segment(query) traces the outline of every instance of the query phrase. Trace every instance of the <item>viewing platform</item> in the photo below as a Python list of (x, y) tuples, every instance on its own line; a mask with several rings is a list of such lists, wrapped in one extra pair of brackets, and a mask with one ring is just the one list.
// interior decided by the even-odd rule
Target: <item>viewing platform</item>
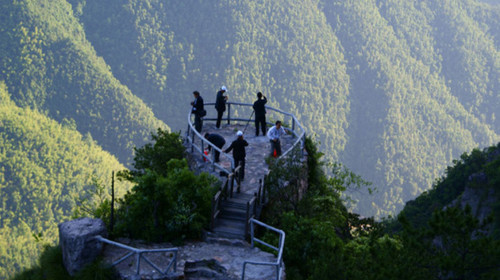
[[(249, 221), (253, 218), (259, 218), (261, 208), (266, 202), (266, 193), (265, 178), (270, 171), (265, 159), (271, 156), (271, 145), (267, 135), (262, 135), (256, 136), (255, 121), (252, 104), (227, 102), (227, 109), (224, 113), (220, 130), (215, 127), (217, 112), (214, 107), (214, 103), (204, 103), (207, 114), (203, 119), (203, 124), (201, 132), (194, 130), (194, 116), (189, 112), (188, 119), (188, 126), (185, 138), (185, 144), (190, 157), (190, 165), (194, 170), (211, 174), (220, 179), (223, 186), (215, 196), (212, 203), (212, 211), (211, 234), (215, 237), (222, 237), (242, 239), (247, 239), (249, 232)], [(280, 120), (287, 133), (281, 137), (282, 155), (275, 160), (283, 159), (295, 149), (304, 151), (305, 131), (294, 115), (271, 107), (266, 106), (267, 131), (271, 128), (277, 120)], [(243, 131), (243, 138), (250, 144), (246, 147), (245, 170), (244, 180), (238, 180), (239, 169), (235, 169), (235, 163), (231, 153), (223, 153), (237, 137), (236, 132)], [(227, 141), (221, 150), (204, 138), (206, 133), (215, 133), (221, 135)], [(220, 161), (215, 163), (215, 150), (220, 152)], [(211, 146), (211, 153), (205, 154), (207, 148)]]
[[(243, 137), (249, 144), (246, 148), (245, 178), (241, 183), (241, 188), (239, 192), (252, 195), (258, 191), (259, 184), (259, 180), (264, 178), (268, 174), (269, 170), (265, 159), (270, 156), (270, 143), (267, 136), (255, 136), (255, 128), (252, 120), (251, 128), (249, 124), (246, 130)], [(196, 151), (193, 151), (193, 159), (197, 165), (197, 170), (209, 173), (217, 177), (221, 177), (221, 171), (225, 174), (229, 174), (232, 169), (232, 151), (224, 156), (221, 152), (219, 165), (224, 169), (218, 168), (212, 164), (213, 158), (212, 154), (208, 154), (208, 159), (200, 154)], [(236, 132), (245, 130), (245, 124), (239, 124), (221, 125), (221, 129), (216, 129), (214, 122), (205, 122), (201, 134), (210, 133), (215, 133), (225, 137), (226, 143), (221, 150), (227, 149), (231, 144), (231, 142), (237, 139)], [(286, 135), (281, 138), (282, 151), (286, 151), (292, 147), (295, 139), (294, 135)], [(205, 148), (208, 146), (205, 143)]]

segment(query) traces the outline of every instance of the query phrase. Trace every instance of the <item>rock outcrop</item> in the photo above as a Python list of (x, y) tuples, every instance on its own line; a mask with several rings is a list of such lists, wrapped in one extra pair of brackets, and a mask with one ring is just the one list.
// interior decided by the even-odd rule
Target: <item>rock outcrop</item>
[(105, 236), (107, 235), (106, 227), (103, 221), (99, 219), (84, 218), (80, 218), (75, 220), (65, 222), (58, 225), (59, 229), (60, 245), (62, 252), (63, 262), (66, 269), (71, 276), (73, 276), (85, 266), (95, 260), (95, 258), (101, 254), (103, 244), (93, 238), (98, 235)]

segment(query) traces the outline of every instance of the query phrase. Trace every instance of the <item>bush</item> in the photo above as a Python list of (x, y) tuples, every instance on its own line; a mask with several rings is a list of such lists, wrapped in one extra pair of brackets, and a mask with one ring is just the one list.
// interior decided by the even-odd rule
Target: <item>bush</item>
[(198, 176), (188, 169), (187, 160), (171, 159), (166, 166), (166, 175), (161, 175), (154, 171), (148, 170), (141, 176), (135, 177), (136, 186), (120, 202), (121, 206), (117, 212), (116, 234), (151, 241), (181, 241), (187, 238), (199, 238), (204, 227), (209, 225), (211, 209), (211, 201), (216, 190), (215, 185), (217, 181), (214, 177), (204, 173)]

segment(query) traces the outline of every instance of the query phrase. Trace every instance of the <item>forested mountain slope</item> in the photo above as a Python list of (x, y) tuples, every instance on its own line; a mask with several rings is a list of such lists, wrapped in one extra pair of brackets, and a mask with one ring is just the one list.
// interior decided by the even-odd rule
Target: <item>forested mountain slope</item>
[(438, 179), (431, 189), (418, 196), (417, 198), (408, 202), (398, 216), (403, 217), (414, 227), (425, 227), (427, 222), (430, 220), (434, 211), (443, 209), (457, 205), (464, 207), (467, 203), (471, 208), (472, 214), (479, 219), (483, 220), (487, 218), (491, 215), (492, 220), (488, 232), (497, 239), (500, 237), (500, 222), (497, 217), (500, 217), (500, 209), (498, 206), (498, 201), (500, 197), (500, 142), (497, 145), (486, 148), (482, 150), (476, 149), (469, 153), (465, 153), (461, 155), (460, 159), (454, 160), (452, 166), (447, 167), (445, 175)]
[[(11, 119), (13, 111), (21, 118), (35, 119), (56, 126), (62, 124), (60, 135), (86, 135), (69, 148), (64, 145), (51, 148), (62, 159), (52, 162), (49, 169), (80, 170), (85, 163), (90, 169), (77, 174), (87, 174), (93, 170), (114, 170), (119, 167), (119, 162), (98, 164), (85, 156), (98, 145), (115, 156), (125, 165), (130, 164), (134, 147), (142, 146), (156, 128), (184, 129), (193, 90), (199, 90), (207, 102), (214, 102), (216, 90), (224, 83), (229, 89), (230, 101), (253, 103), (256, 91), (262, 91), (269, 99), (269, 105), (295, 114), (311, 135), (315, 135), (327, 159), (341, 162), (366, 180), (372, 181), (377, 190), (374, 196), (363, 193), (352, 193), (359, 202), (355, 211), (367, 216), (396, 214), (406, 202), (429, 188), (451, 162), (465, 151), (498, 143), (500, 136), (500, 6), (469, 0), (446, 1), (432, 0), (413, 1), (395, 0), (304, 0), (234, 0), (212, 1), (111, 0), (95, 1), (74, 0), (6, 1), (0, 3), (0, 80), (5, 82), (11, 98), (2, 97), (3, 114)], [(34, 167), (44, 162), (45, 156), (34, 156), (44, 151), (37, 146), (54, 132), (41, 130), (33, 145), (23, 146), (20, 136), (12, 137), (23, 129), (9, 130), (9, 144), (20, 149), (27, 160), (18, 161), (11, 152), (2, 153), (2, 162), (21, 162), (13, 173), (1, 166), (1, 191), (9, 183), (15, 196), (2, 197), (2, 209), (16, 201), (24, 201), (30, 194), (21, 190), (38, 188), (37, 181), (28, 179)], [(57, 203), (65, 203), (63, 214), (53, 209), (33, 218), (29, 202), (19, 209), (32, 223), (14, 230), (21, 237), (19, 243), (28, 242), (26, 236), (50, 225), (69, 210), (69, 205), (58, 195)], [(49, 190), (74, 178), (71, 174), (42, 172)], [(0, 229), (6, 237), (14, 227), (4, 221)], [(1, 137), (6, 137), (6, 125), (0, 127)], [(78, 187), (89, 182), (79, 178)], [(73, 149), (83, 154), (65, 154)], [(32, 129), (44, 127), (37, 123)]]
[(270, 105), (295, 113), (311, 134), (317, 135), (328, 158), (341, 161), (368, 180), (373, 182), (378, 191), (375, 196), (354, 194), (360, 201), (356, 210), (366, 215), (380, 215), (395, 214), (407, 201), (429, 187), (453, 158), (472, 148), (490, 145), (499, 140), (500, 126), (496, 111), (500, 106), (499, 88), (500, 80), (499, 32), (500, 20), (498, 7), (465, 0), (452, 2), (432, 1), (301, 1), (224, 1), (220, 2), (190, 1), (173, 5), (154, 0), (118, 2), (113, 0), (94, 2), (71, 0), (75, 13), (81, 20), (87, 36), (97, 51), (110, 65), (118, 79), (149, 104), (158, 116), (176, 129), (183, 129), (191, 90), (200, 90), (206, 101), (213, 101), (216, 89), (223, 84), (228, 85), (230, 101), (252, 102), (256, 91), (261, 91), (268, 96)]
[[(94, 178), (109, 187), (111, 179), (111, 171), (125, 169), (115, 158), (97, 145), (90, 135), (84, 137), (74, 129), (71, 124), (62, 125), (32, 109), (19, 107), (11, 100), (4, 83), (0, 83), (0, 279), (6, 279), (21, 268), (30, 267), (37, 258), (43, 242), (37, 243), (32, 235), (41, 234), (44, 242), (52, 243), (58, 240), (57, 224), (70, 218), (78, 202), (90, 194)], [(121, 194), (131, 187), (128, 183), (118, 183), (117, 188)]]
[[(500, 101), (499, 94), (492, 89), (482, 94), (476, 91), (457, 92), (449, 84), (462, 82), (454, 72), (461, 72), (446, 63), (452, 63), (442, 58), (446, 54), (454, 52), (451, 30), (441, 31), (443, 23), (436, 23), (436, 18), (449, 18), (431, 11), (444, 8), (432, 6), (432, 1), (414, 3), (403, 1), (382, 2), (366, 1), (343, 1), (324, 8), (332, 26), (338, 26), (338, 34), (344, 48), (348, 50), (349, 72), (352, 82), (352, 111), (348, 135), (352, 136), (342, 161), (374, 183), (378, 189), (372, 207), (379, 214), (395, 213), (404, 202), (415, 196), (428, 186), (442, 173), (443, 165), (464, 150), (498, 141), (498, 129), (493, 121), (494, 117), (489, 121), (475, 114), (460, 97), (473, 94), (486, 98), (489, 93), (493, 99), (484, 106), (474, 103), (477, 111), (492, 111), (489, 104)], [(493, 88), (499, 87), (499, 66), (486, 67), (476, 70), (476, 75), (492, 75), (495, 79), (486, 84)], [(464, 55), (471, 64), (476, 59), (488, 61), (488, 57), (500, 58), (495, 48), (491, 48), (491, 53), (472, 52)], [(484, 36), (488, 44), (493, 47), (491, 37)], [(365, 202), (360, 208), (369, 211)], [(454, 32), (464, 37), (467, 32)], [(455, 6), (455, 12), (464, 11)], [(443, 38), (442, 34), (447, 34), (448, 38)]]
[(128, 89), (117, 81), (103, 59), (97, 56), (93, 48), (86, 39), (84, 31), (74, 16), (70, 4), (65, 1), (8, 1), (0, 4), (3, 15), (0, 19), (0, 80), (5, 81), (16, 104), (38, 109), (57, 121), (69, 120), (75, 123), (78, 131), (83, 134), (90, 133), (97, 143), (120, 159), (125, 165), (131, 162), (134, 146), (139, 146), (145, 143), (151, 133), (159, 127), (166, 128), (165, 124), (157, 119), (148, 107)]

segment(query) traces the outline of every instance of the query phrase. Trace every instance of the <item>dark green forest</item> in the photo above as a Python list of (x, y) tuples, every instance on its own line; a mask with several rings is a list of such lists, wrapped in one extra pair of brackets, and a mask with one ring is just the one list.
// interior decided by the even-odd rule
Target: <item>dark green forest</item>
[[(268, 105), (295, 114), (329, 161), (341, 162), (365, 180), (373, 183), (374, 194), (358, 190), (346, 193), (358, 203), (349, 209), (364, 216), (395, 216), (411, 200), (432, 187), (435, 180), (445, 174), (447, 166), (465, 152), (500, 142), (500, 5), (495, 1), (460, 0), (456, 1), (351, 0), (343, 1), (241, 0), (167, 2), (158, 0), (96, 1), (74, 0), (7, 1), (0, 2), (0, 69), (2, 118), (0, 156), (0, 229), (3, 241), (13, 245), (0, 247), (0, 278), (30, 264), (35, 258), (35, 239), (30, 235), (41, 233), (47, 241), (56, 240), (55, 227), (72, 213), (83, 190), (91, 188), (94, 176), (107, 185), (111, 172), (131, 167), (135, 147), (142, 147), (157, 128), (175, 131), (185, 130), (192, 90), (199, 90), (207, 103), (215, 101), (215, 93), (222, 84), (228, 86), (229, 101), (252, 103), (258, 90), (268, 97)], [(57, 143), (58, 136), (71, 138)], [(210, 107), (209, 116), (216, 116)]]

